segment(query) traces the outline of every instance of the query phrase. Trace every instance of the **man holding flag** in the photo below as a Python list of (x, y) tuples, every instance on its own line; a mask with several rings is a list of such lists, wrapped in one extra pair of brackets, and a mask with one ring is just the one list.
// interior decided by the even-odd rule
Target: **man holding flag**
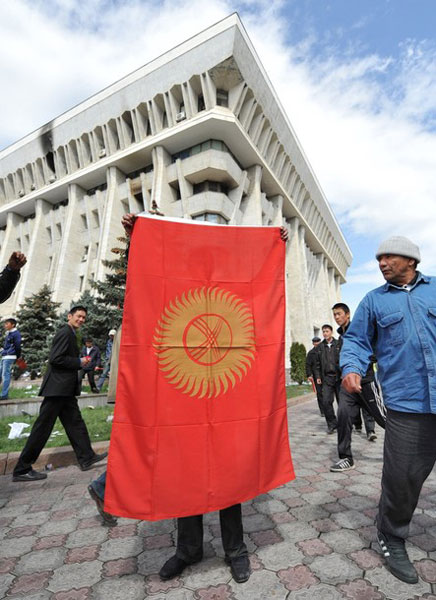
[(294, 478), (288, 440), (283, 361), (284, 351), (284, 244), (288, 235), (285, 228), (215, 226), (128, 214), (121, 219), (127, 235), (131, 237), (115, 411), (104, 510), (110, 514), (150, 520), (178, 517), (178, 536), (176, 554), (165, 563), (159, 574), (165, 580), (177, 576), (188, 566), (201, 560), (203, 555), (203, 513), (219, 510), (225, 559), (236, 582), (248, 581), (250, 573), (247, 549), (243, 539), (241, 503), (282, 484)]

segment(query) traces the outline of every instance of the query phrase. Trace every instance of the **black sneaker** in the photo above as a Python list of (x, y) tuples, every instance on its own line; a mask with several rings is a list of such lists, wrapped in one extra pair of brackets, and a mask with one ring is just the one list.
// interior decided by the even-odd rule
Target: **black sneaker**
[(112, 515), (104, 510), (104, 500), (100, 498), (91, 484), (87, 488), (91, 497), (94, 501), (96, 505), (97, 509), (103, 520), (103, 524), (109, 527), (117, 526), (117, 519)]
[(23, 474), (17, 474), (13, 475), (13, 479), (12, 477), (13, 482), (26, 482), (42, 480), (47, 478), (47, 474), (36, 471), (32, 468), (31, 470)]
[(247, 555), (237, 556), (239, 557), (230, 558), (226, 557), (225, 560), (226, 564), (230, 565), (231, 573), (234, 580), (238, 583), (244, 583), (249, 579), (251, 572), (249, 559)]
[(414, 584), (418, 582), (418, 575), (416, 570), (410, 560), (407, 553), (404, 540), (378, 531), (377, 534), (377, 538), (389, 570), (394, 576), (403, 581), (410, 584)]
[(108, 456), (108, 452), (103, 452), (105, 453), (98, 454), (94, 454), (94, 455), (91, 459), (84, 463), (80, 464), (80, 468), (82, 471), (86, 471), (90, 469), (94, 466), (94, 464), (103, 460)]
[(332, 434), (337, 430), (337, 426), (332, 426), (334, 427), (328, 427), (327, 432), (327, 434), (331, 435)]
[(352, 459), (348, 458), (344, 458), (335, 463), (330, 467), (330, 471), (333, 472), (343, 472), (351, 470), (355, 468), (354, 462)]
[(377, 436), (374, 431), (372, 431), (367, 433), (367, 440), (371, 442), (375, 441), (377, 438)]

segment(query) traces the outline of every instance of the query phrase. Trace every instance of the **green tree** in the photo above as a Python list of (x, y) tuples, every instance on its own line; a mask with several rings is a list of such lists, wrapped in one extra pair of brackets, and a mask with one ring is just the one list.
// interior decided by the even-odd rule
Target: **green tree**
[(294, 341), (291, 346), (290, 352), (291, 372), (291, 379), (301, 385), (306, 379), (305, 367), (306, 353), (305, 345)]
[(126, 237), (120, 237), (116, 239), (121, 242), (120, 246), (112, 248), (111, 252), (116, 255), (114, 259), (102, 261), (103, 265), (108, 268), (104, 281), (90, 281), (91, 288), (95, 290), (99, 303), (110, 309), (117, 309), (119, 312), (115, 312), (111, 315), (115, 320), (112, 326), (117, 327), (121, 324), (126, 282), (127, 266), (127, 251), (128, 241)]
[(18, 325), (22, 338), (22, 353), (25, 360), (32, 379), (36, 378), (42, 370), (48, 358), (50, 345), (55, 330), (58, 317), (58, 311), (60, 303), (52, 301), (52, 292), (47, 285), (43, 285), (41, 289), (36, 293), (26, 298), (19, 308), (16, 314)]

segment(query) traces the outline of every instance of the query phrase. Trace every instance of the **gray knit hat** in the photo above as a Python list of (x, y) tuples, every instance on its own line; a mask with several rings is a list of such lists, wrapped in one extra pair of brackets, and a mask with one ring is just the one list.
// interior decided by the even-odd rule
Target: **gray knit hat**
[(381, 255), (388, 254), (397, 255), (414, 259), (419, 263), (421, 260), (419, 247), (407, 238), (402, 236), (392, 236), (381, 243), (376, 253), (376, 257), (378, 260)]

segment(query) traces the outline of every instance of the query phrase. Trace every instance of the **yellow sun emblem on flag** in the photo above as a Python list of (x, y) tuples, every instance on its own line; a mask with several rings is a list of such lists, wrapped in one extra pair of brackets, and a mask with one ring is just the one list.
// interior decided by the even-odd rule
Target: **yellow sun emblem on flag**
[(154, 344), (157, 355), (159, 367), (168, 381), (180, 391), (193, 397), (208, 398), (217, 397), (235, 386), (247, 373), (255, 359), (254, 320), (250, 309), (244, 301), (231, 292), (215, 287), (190, 289), (177, 297), (166, 306), (155, 329)]

